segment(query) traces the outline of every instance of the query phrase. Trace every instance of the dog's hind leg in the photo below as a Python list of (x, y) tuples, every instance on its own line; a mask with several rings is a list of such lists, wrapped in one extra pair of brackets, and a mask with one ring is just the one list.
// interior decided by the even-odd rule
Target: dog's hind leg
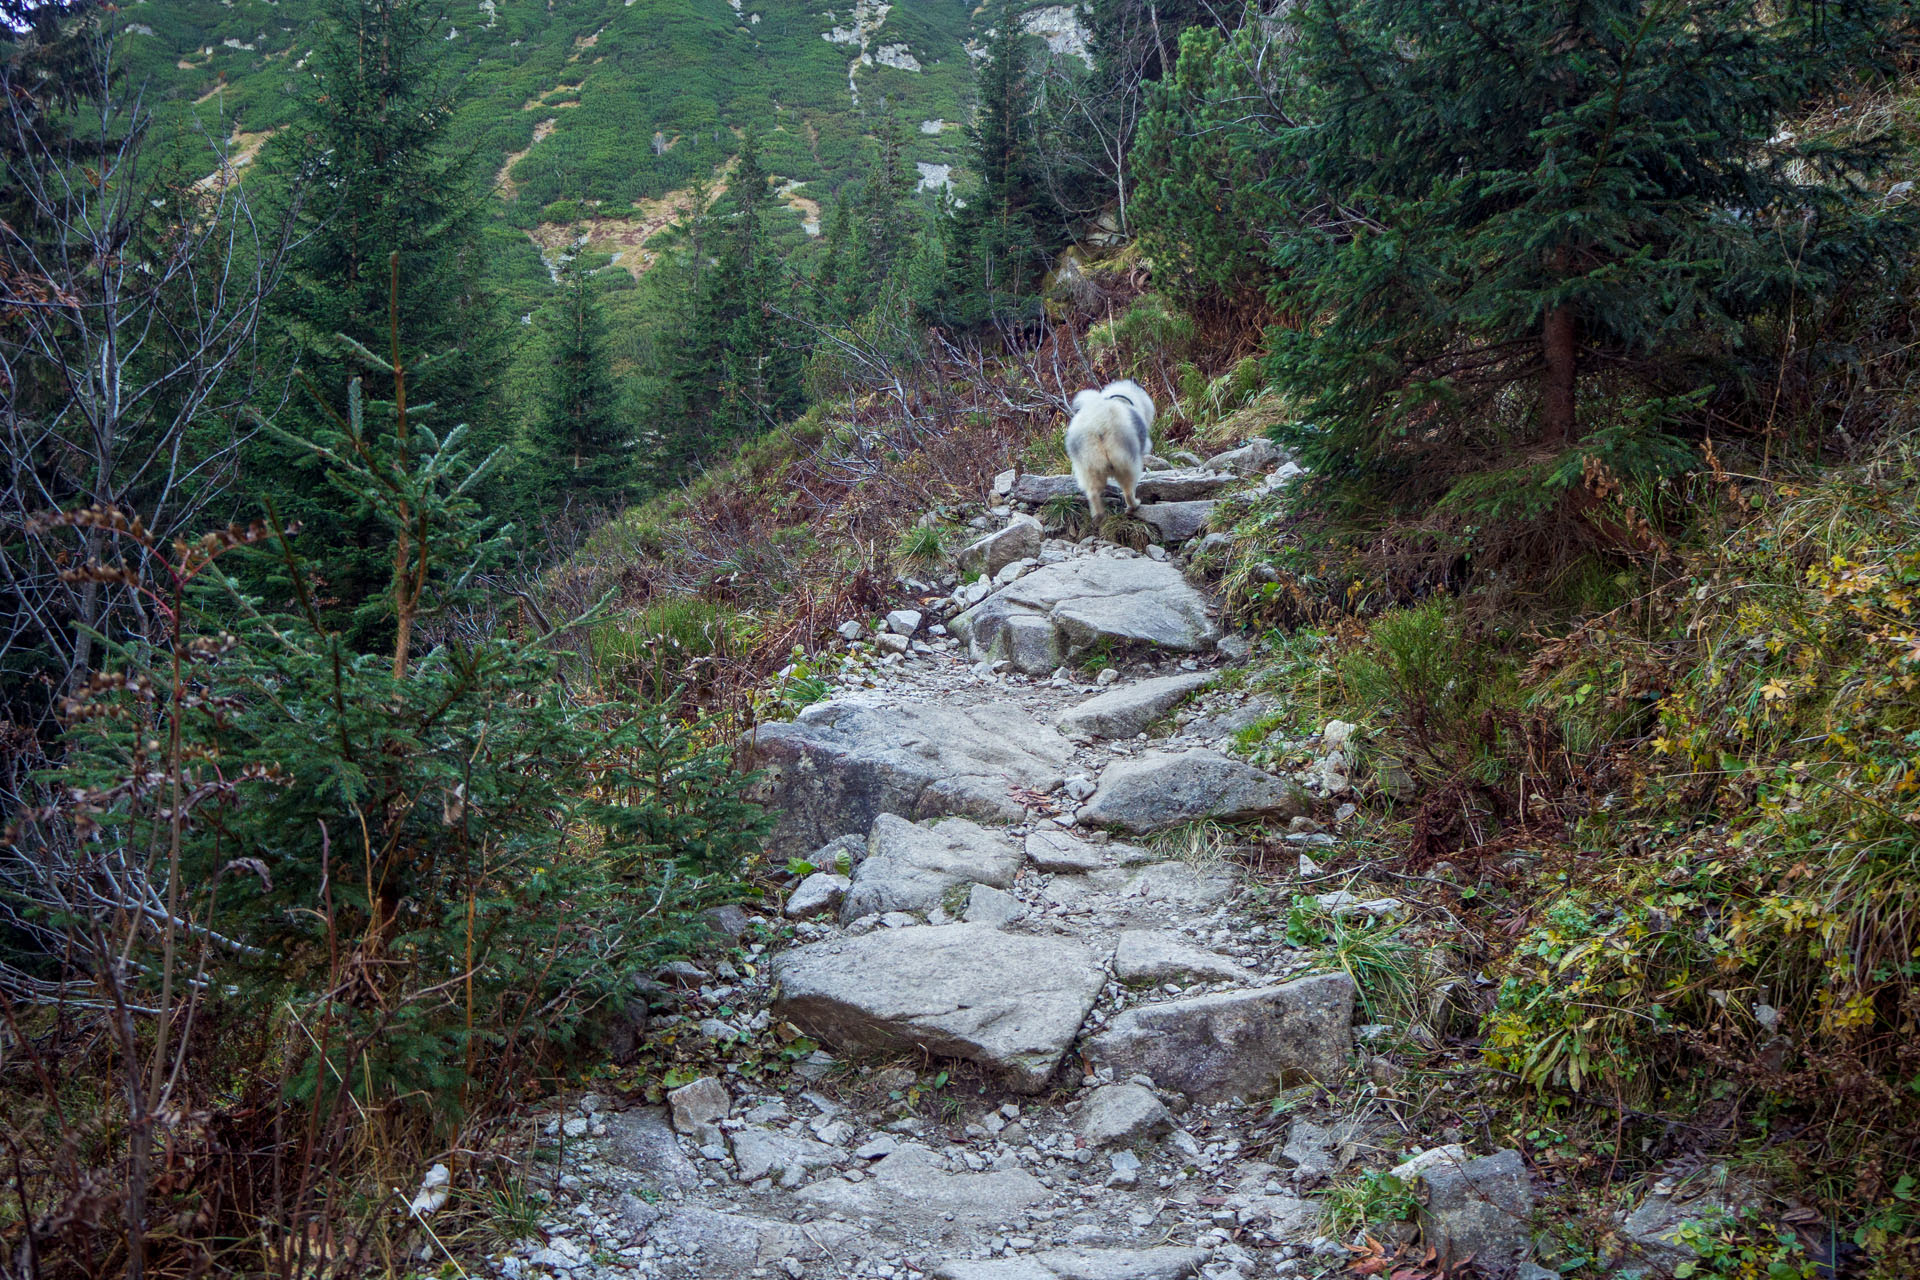
[(1127, 510), (1128, 515), (1136, 514), (1139, 504), (1135, 490), (1139, 479), (1138, 474), (1130, 474), (1119, 477)]

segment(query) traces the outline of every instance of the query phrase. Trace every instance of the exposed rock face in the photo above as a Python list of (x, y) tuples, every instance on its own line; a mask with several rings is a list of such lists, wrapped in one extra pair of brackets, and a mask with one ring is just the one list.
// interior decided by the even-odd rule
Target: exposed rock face
[(1055, 722), (1064, 733), (1106, 738), (1124, 738), (1133, 736), (1215, 678), (1211, 672), (1196, 672), (1139, 681), (1096, 696), (1061, 713)]
[(1047, 1199), (1050, 1193), (1035, 1177), (1021, 1170), (963, 1173), (949, 1172), (946, 1161), (920, 1144), (904, 1144), (873, 1165), (868, 1179), (857, 1183), (834, 1179), (821, 1180), (799, 1191), (795, 1197), (822, 1217), (837, 1212), (851, 1219), (884, 1220), (920, 1235), (964, 1241)]
[(1301, 1180), (1310, 1183), (1341, 1172), (1355, 1157), (1367, 1139), (1363, 1124), (1356, 1120), (1346, 1120), (1330, 1124), (1321, 1124), (1302, 1118), (1291, 1122), (1285, 1144), (1280, 1153), (1282, 1162), (1293, 1166)]
[(985, 923), (903, 928), (820, 942), (782, 953), (773, 964), (780, 992), (774, 1011), (825, 1042), (880, 1049), (919, 1048), (938, 1055), (972, 1060), (1006, 1075), (1016, 1092), (1036, 1092), (1043, 1088), (1091, 1008), (1106, 976), (1095, 956), (1077, 944), (1057, 939), (1004, 933)]
[(1144, 503), (1134, 513), (1152, 528), (1162, 541), (1169, 544), (1183, 543), (1206, 531), (1213, 511), (1217, 504), (1209, 499), (1180, 502)]
[(1088, 1060), (1124, 1076), (1143, 1071), (1158, 1084), (1207, 1103), (1266, 1096), (1300, 1077), (1330, 1081), (1346, 1072), (1350, 1050), (1354, 986), (1344, 974), (1327, 974), (1270, 987), (1208, 995), (1139, 1006), (1123, 1012), (1082, 1048)]
[(1016, 615), (1007, 619), (998, 643), (988, 656), (1006, 658), (1014, 670), (1027, 674), (1040, 675), (1060, 667), (1064, 657), (1058, 632), (1049, 619), (1036, 615)]
[(1712, 1221), (1758, 1201), (1753, 1188), (1734, 1182), (1716, 1187), (1710, 1177), (1702, 1177), (1690, 1183), (1664, 1179), (1622, 1220), (1618, 1234), (1624, 1246), (1619, 1257), (1609, 1259), (1625, 1275), (1671, 1277), (1680, 1264), (1698, 1258), (1697, 1251), (1681, 1237), (1680, 1228), (1688, 1222)]
[(1005, 528), (986, 535), (959, 551), (955, 557), (958, 567), (965, 572), (978, 571), (991, 578), (1008, 565), (1023, 559), (1039, 557), (1044, 534), (1039, 521), (1030, 515), (1016, 514)]
[(1237, 882), (1232, 871), (1222, 868), (1199, 869), (1181, 862), (1163, 862), (1098, 870), (1082, 876), (1057, 875), (1045, 892), (1052, 902), (1072, 907), (1091, 900), (1102, 900), (1099, 905), (1122, 914), (1153, 917), (1171, 906), (1190, 908), (1216, 905), (1230, 897)]
[(711, 1077), (705, 1077), (671, 1091), (666, 1095), (675, 1131), (693, 1136), (703, 1145), (717, 1140), (719, 1133), (717, 1122), (726, 1117), (731, 1107), (731, 1098), (725, 1086)]
[(1182, 732), (1198, 738), (1213, 739), (1230, 736), (1250, 727), (1278, 710), (1280, 706), (1277, 700), (1264, 697), (1255, 697), (1236, 707), (1211, 714), (1195, 720), (1183, 727)]
[(771, 1175), (787, 1186), (798, 1186), (810, 1171), (831, 1167), (847, 1155), (843, 1150), (807, 1138), (757, 1127), (737, 1131), (732, 1138), (732, 1149), (736, 1164), (736, 1176), (739, 1181), (749, 1183)]
[(1121, 933), (1116, 948), (1114, 962), (1116, 976), (1123, 982), (1157, 984), (1176, 981), (1204, 981), (1238, 980), (1248, 977), (1245, 968), (1233, 959), (1189, 944), (1178, 935), (1155, 930), (1129, 929)]
[(754, 740), (754, 763), (766, 773), (753, 795), (780, 815), (769, 849), (777, 858), (806, 854), (838, 836), (867, 831), (880, 813), (915, 819), (954, 814), (994, 821), (1017, 821), (1025, 812), (1009, 793), (1011, 785), (1047, 792), (1059, 785), (1071, 747), (1061, 736), (1010, 706), (988, 706), (959, 711), (924, 705), (886, 705), (846, 698), (807, 707), (794, 722), (761, 725)]
[(964, 819), (953, 818), (916, 825), (890, 813), (877, 816), (868, 838), (869, 855), (856, 869), (840, 911), (844, 920), (897, 910), (924, 914), (940, 904), (948, 891), (967, 884), (988, 884), (1002, 889), (1012, 884), (1025, 854), (1005, 837)]
[(1475, 1271), (1491, 1280), (1514, 1280), (1531, 1253), (1530, 1217), (1534, 1201), (1524, 1162), (1516, 1151), (1508, 1149), (1475, 1160), (1457, 1143), (1429, 1150), (1395, 1168), (1394, 1175), (1416, 1190), (1421, 1202), (1420, 1220), (1423, 1242), (1437, 1250), (1442, 1258), (1456, 1263), (1471, 1256)]
[(1095, 1148), (1116, 1144), (1127, 1144), (1141, 1138), (1159, 1137), (1172, 1129), (1172, 1118), (1166, 1108), (1151, 1091), (1141, 1085), (1126, 1083), (1099, 1087), (1089, 1096), (1076, 1123), (1076, 1130), (1087, 1145)]
[(1152, 474), (1136, 486), (1136, 494), (1143, 502), (1180, 503), (1209, 498), (1223, 490), (1239, 485), (1239, 478), (1229, 473), (1211, 471), (1201, 467), (1188, 467)]
[(1211, 750), (1195, 749), (1180, 753), (1151, 753), (1108, 766), (1093, 797), (1080, 814), (1082, 822), (1119, 827), (1134, 832), (1148, 832), (1202, 818), (1230, 821), (1254, 818), (1304, 816), (1312, 806), (1301, 788)]
[(963, 919), (970, 923), (983, 923), (1002, 928), (1026, 916), (1026, 907), (1013, 895), (983, 884), (974, 884), (971, 888), (963, 913)]
[[(1072, 475), (1049, 475), (1028, 474), (1018, 477), (1008, 493), (1009, 503), (1039, 508), (1055, 497), (1071, 497), (1079, 494), (1078, 486)], [(1117, 485), (1109, 484), (1108, 495), (1119, 496)]]
[(1123, 647), (1140, 645), (1193, 653), (1210, 648), (1220, 635), (1200, 595), (1173, 566), (1149, 559), (1095, 556), (1042, 566), (981, 601), (948, 624), (954, 633), (968, 642), (973, 658), (1013, 657), (1017, 668), (1038, 675), (1053, 668), (1038, 664), (1046, 660), (1010, 653), (1009, 628), (1040, 635), (1042, 625), (1052, 634), (1054, 648), (1044, 652), (1069, 658), (1098, 643)]

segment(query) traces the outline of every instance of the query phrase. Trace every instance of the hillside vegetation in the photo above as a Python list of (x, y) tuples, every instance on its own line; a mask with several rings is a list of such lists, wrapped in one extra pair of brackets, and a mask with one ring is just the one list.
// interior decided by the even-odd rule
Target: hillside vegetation
[[(771, 907), (818, 866), (776, 859), (735, 750), (746, 732), (884, 676), (877, 621), (987, 589), (954, 553), (1013, 514), (998, 476), (1058, 474), (1073, 392), (1124, 375), (1154, 394), (1163, 458), (1271, 441), (1286, 465), (1219, 502), (1189, 543), (1063, 497), (1035, 509), (1047, 537), (1168, 559), (1213, 593), (1246, 653), (1219, 681), (1251, 707), (1231, 751), (1321, 795), (1307, 824), (1195, 822), (1152, 835), (1156, 854), (1240, 870), (1261, 930), (1356, 983), (1374, 1040), (1353, 1085), (1428, 1140), (1516, 1150), (1541, 1198), (1527, 1248), (1562, 1277), (1626, 1275), (1625, 1217), (1661, 1187), (1702, 1190), (1676, 1277), (1907, 1277), (1920, 1265), (1920, 719), (1920, 462), (1915, 452), (1920, 116), (1911, 10), (1878, 0), (1816, 10), (1725, 0), (1548, 8), (1445, 0), (1319, 0), (1248, 14), (1102, 0), (1083, 12), (1088, 56), (1024, 33), (1018, 8), (496, 0), (447, 16), (414, 0), (0, 4), (10, 127), (0, 139), (0, 424), (6, 427), (4, 857), (0, 862), (0, 1114), (6, 1118), (8, 1275), (463, 1273), (543, 1221), (528, 1111), (588, 1082), (649, 1103), (710, 1071), (784, 1090), (817, 1046), (784, 1023), (715, 1047), (675, 965), (761, 965), (715, 907)], [(1378, 1150), (1320, 1190), (1331, 1250), (1292, 1269), (1428, 1280), (1475, 1272), (1424, 1250), (1422, 1207)], [(1159, 671), (1139, 654), (1097, 646), (1035, 685)], [(897, 1101), (932, 1116), (948, 1073)], [(1329, 907), (1321, 880), (1393, 912)], [(921, 183), (924, 165), (951, 166), (957, 202)], [(1278, 1125), (1304, 1094), (1246, 1100)]]

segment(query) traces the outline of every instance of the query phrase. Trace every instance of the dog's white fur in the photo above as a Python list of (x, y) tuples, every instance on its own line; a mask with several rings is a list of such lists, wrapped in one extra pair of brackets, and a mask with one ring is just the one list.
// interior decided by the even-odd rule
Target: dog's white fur
[(1086, 497), (1092, 514), (1096, 520), (1104, 515), (1104, 494), (1109, 478), (1119, 483), (1129, 512), (1139, 506), (1134, 492), (1151, 449), (1150, 431), (1156, 416), (1155, 403), (1142, 387), (1130, 380), (1121, 380), (1096, 391), (1089, 389), (1078, 392), (1072, 400), (1073, 416), (1066, 431), (1065, 443), (1075, 481)]

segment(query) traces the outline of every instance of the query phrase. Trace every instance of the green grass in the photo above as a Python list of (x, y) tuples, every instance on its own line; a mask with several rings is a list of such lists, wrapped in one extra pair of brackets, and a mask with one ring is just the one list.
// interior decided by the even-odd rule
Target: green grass
[(750, 644), (751, 632), (745, 618), (724, 606), (696, 597), (673, 597), (653, 602), (639, 612), (597, 625), (590, 636), (590, 652), (600, 681), (635, 685), (647, 698), (659, 698), (671, 693), (670, 684), (691, 672), (697, 680), (701, 664), (725, 659), (743, 652)]
[(1417, 1214), (1418, 1202), (1411, 1188), (1386, 1170), (1371, 1170), (1332, 1186), (1323, 1199), (1324, 1222), (1327, 1233), (1336, 1239), (1345, 1240), (1361, 1230), (1386, 1224), (1411, 1221)]
[(1287, 936), (1293, 944), (1317, 948), (1330, 967), (1342, 971), (1353, 981), (1367, 1019), (1406, 1021), (1416, 1016), (1424, 969), (1419, 952), (1400, 937), (1403, 925), (1357, 913), (1335, 915), (1320, 906), (1312, 896), (1296, 896), (1288, 915)]
[(944, 558), (950, 537), (946, 530), (936, 525), (919, 523), (903, 533), (896, 544), (896, 557), (909, 564), (924, 565), (936, 563)]

